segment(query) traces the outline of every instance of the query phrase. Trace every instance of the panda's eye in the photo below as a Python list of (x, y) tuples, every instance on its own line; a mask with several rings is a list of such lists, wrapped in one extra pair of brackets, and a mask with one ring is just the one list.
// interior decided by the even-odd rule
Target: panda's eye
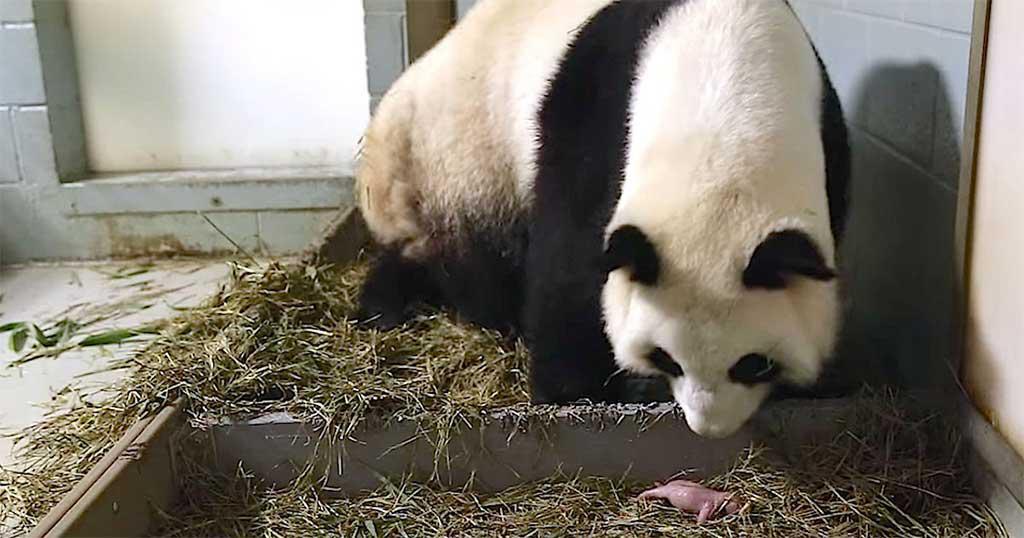
[(729, 373), (730, 378), (735, 382), (750, 385), (767, 382), (771, 381), (779, 375), (780, 369), (775, 361), (761, 354), (749, 354), (742, 357), (730, 368)]
[(683, 371), (679, 364), (674, 361), (669, 354), (659, 347), (656, 347), (648, 354), (647, 358), (653, 366), (665, 374), (671, 377), (682, 377)]

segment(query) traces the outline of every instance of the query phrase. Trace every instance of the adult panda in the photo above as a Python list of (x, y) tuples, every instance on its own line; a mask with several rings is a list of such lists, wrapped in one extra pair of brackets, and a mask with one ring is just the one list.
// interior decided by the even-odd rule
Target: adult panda
[(832, 351), (840, 322), (834, 251), (845, 219), (849, 153), (841, 108), (821, 61), (785, 0), (481, 0), (449, 34), (401, 76), (380, 103), (366, 133), (357, 176), (359, 206), (373, 236), (385, 249), (362, 288), (361, 317), (383, 328), (403, 323), (418, 300), (446, 306), (481, 325), (522, 331), (532, 354), (533, 399), (538, 402), (623, 401), (637, 398), (633, 375), (664, 377), (694, 432), (714, 438), (738, 430), (776, 386), (813, 384)]

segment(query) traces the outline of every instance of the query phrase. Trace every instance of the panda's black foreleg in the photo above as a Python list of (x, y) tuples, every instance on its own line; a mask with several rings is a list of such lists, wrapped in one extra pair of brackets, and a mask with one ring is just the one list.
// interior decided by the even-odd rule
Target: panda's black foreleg
[(436, 303), (439, 293), (426, 266), (420, 263), (402, 257), (398, 251), (390, 249), (384, 251), (374, 262), (361, 291), (356, 319), (364, 325), (383, 330), (395, 328), (407, 322), (413, 316), (413, 307), (418, 303)]
[(532, 358), (531, 367), (532, 402), (537, 403), (569, 403), (581, 400), (596, 402), (611, 402), (620, 400), (621, 382), (607, 349), (600, 345), (595, 345), (600, 335), (594, 332), (590, 324), (578, 317), (566, 323), (541, 314), (528, 332), (528, 344)]
[(531, 353), (532, 400), (536, 403), (567, 403), (583, 399), (595, 402), (621, 401), (623, 377), (617, 373), (610, 345), (604, 332), (600, 304), (600, 290), (605, 277), (597, 263), (592, 263), (593, 248), (588, 248), (587, 241), (565, 233), (567, 227), (557, 223), (546, 225), (540, 221), (533, 230), (527, 259), (527, 287), (522, 319), (526, 341)]
[(665, 380), (659, 377), (638, 377), (620, 370), (615, 363), (611, 346), (604, 331), (597, 286), (581, 282), (575, 284), (546, 282), (531, 283), (524, 312), (526, 339), (531, 355), (532, 402), (537, 403), (569, 403), (585, 399), (596, 403), (672, 401), (671, 392)]
[(611, 345), (604, 331), (601, 302), (601, 294), (607, 275), (598, 259), (602, 248), (602, 236), (600, 227), (577, 227), (563, 219), (564, 211), (540, 212), (532, 227), (526, 265), (526, 286), (522, 320), (524, 336), (531, 354), (531, 386), (533, 403), (568, 403), (584, 399), (594, 402), (633, 402), (672, 401), (672, 396), (665, 379), (636, 377), (620, 370), (615, 362)]

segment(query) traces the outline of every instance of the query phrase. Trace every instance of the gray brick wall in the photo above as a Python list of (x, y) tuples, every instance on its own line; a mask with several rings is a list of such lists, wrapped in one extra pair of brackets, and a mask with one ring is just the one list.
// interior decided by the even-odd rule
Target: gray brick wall
[(0, 4), (0, 23), (17, 22), (32, 21), (32, 8), (31, 4), (32, 0), (3, 0)]
[(840, 94), (850, 128), (854, 159), (853, 209), (848, 236), (842, 252), (847, 277), (848, 303), (847, 330), (841, 357), (854, 370), (912, 385), (929, 386), (947, 377), (950, 353), (953, 235), (966, 90), (973, 0), (790, 0), (818, 48)]
[(461, 19), (476, 2), (476, 0), (455, 0), (456, 14), (457, 19)]
[(364, 0), (368, 71), (367, 71), (371, 111), (375, 110), (378, 103), (392, 83), (397, 79), (408, 64), (408, 44), (406, 28), (406, 0)]
[(0, 0), (0, 87), (0, 184), (20, 183), (24, 178), (36, 178), (35, 173), (46, 166), (46, 137), (38, 131), (39, 116), (46, 117), (44, 84), (34, 15), (30, 0)]
[(0, 72), (0, 102), (8, 104), (39, 104), (45, 100), (35, 25), (31, 22), (20, 22), (16, 23), (5, 23), (0, 29), (0, 65), (5, 66)]

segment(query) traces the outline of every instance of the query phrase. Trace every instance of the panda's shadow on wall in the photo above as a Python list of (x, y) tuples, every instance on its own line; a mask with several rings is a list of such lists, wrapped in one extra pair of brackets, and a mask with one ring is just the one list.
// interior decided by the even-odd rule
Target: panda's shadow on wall
[(845, 293), (845, 326), (833, 365), (825, 375), (820, 388), (825, 393), (845, 393), (865, 384), (875, 386), (892, 385), (916, 388), (940, 388), (952, 379), (949, 363), (953, 290), (953, 238), (960, 153), (960, 111), (953, 112), (949, 86), (934, 64), (883, 64), (870, 71), (845, 105), (852, 152), (851, 209), (845, 238), (840, 251)]

